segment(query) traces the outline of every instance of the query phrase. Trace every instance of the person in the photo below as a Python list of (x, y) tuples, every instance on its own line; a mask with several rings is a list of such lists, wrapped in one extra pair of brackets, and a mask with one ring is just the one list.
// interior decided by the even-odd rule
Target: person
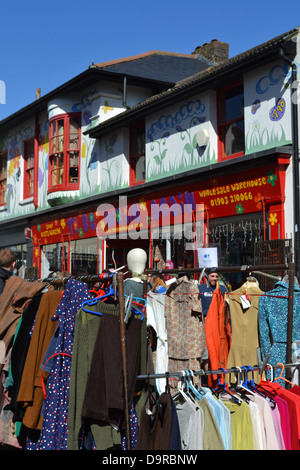
[[(211, 302), (214, 290), (216, 289), (217, 283), (219, 279), (218, 272), (214, 269), (216, 268), (211, 268), (209, 273), (207, 277), (207, 282), (199, 285), (199, 289), (202, 306), (203, 313), (203, 317), (204, 321), (207, 315)], [(223, 296), (226, 291), (226, 290), (225, 286), (220, 284), (219, 286)]]
[(1, 295), (3, 291), (5, 286), (5, 282), (13, 275), (13, 273), (16, 263), (16, 257), (14, 253), (9, 249), (2, 249), (0, 252), (0, 295)]

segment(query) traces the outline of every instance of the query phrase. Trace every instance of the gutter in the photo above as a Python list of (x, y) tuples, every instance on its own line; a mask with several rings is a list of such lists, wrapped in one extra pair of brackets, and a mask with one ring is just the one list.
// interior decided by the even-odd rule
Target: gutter
[[(297, 99), (293, 99), (293, 93), (292, 96), (292, 131), (293, 153), (293, 165), (294, 169), (293, 173), (294, 193), (294, 253), (295, 275), (298, 279), (300, 275), (300, 257), (299, 253), (300, 245), (300, 208), (299, 173), (299, 144), (298, 121), (298, 106)], [(284, 49), (280, 47), (279, 51), (279, 55), (291, 66), (292, 70), (292, 83), (297, 84), (297, 65), (294, 60), (290, 59), (285, 53)]]

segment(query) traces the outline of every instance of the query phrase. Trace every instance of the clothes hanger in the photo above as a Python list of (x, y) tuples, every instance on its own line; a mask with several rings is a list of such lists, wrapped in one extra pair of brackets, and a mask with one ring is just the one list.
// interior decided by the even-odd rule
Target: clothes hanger
[(102, 300), (106, 299), (111, 296), (115, 294), (115, 291), (113, 285), (111, 284), (109, 288), (109, 291), (105, 294), (97, 297), (93, 299), (89, 300), (83, 302), (81, 307), (83, 311), (101, 316), (104, 315), (100, 312), (97, 312), (93, 310), (90, 310), (86, 308), (86, 305), (91, 306), (96, 305), (100, 299)]
[(200, 392), (200, 391), (196, 389), (193, 383), (193, 375), (194, 377), (193, 371), (187, 370), (186, 371), (186, 384), (191, 393), (195, 395), (195, 397), (201, 400), (203, 396)]
[(237, 369), (236, 378), (236, 383), (234, 384), (237, 388), (238, 391), (239, 389), (247, 393), (254, 395), (254, 391), (249, 388), (246, 384), (245, 379), (244, 382), (241, 380), (242, 371), (243, 367), (237, 367), (237, 366), (233, 368), (236, 369)]
[(152, 287), (150, 290), (150, 292), (153, 292), (155, 288), (159, 285), (161, 285), (167, 289), (168, 287), (164, 281), (160, 278), (158, 278), (160, 277), (156, 278)]
[(294, 385), (296, 384), (290, 381), (284, 377), (283, 376), (284, 368), (284, 364), (282, 363), (278, 363), (275, 365), (280, 365), (282, 368), (279, 376), (272, 381), (274, 382), (281, 379), (282, 380), (283, 380), (288, 383), (292, 385)]
[(196, 410), (198, 407), (197, 403), (195, 401), (192, 397), (187, 391), (185, 387), (187, 385), (186, 380), (186, 371), (182, 370), (182, 376), (180, 377), (178, 381), (177, 386), (178, 393), (176, 393), (173, 397), (174, 401), (180, 397), (180, 396)]
[[(241, 405), (242, 401), (237, 398), (230, 390), (227, 382), (221, 382), (221, 381), (218, 377), (218, 387), (212, 391), (213, 393), (217, 394), (221, 393), (228, 394), (233, 400), (236, 404)], [(224, 371), (225, 375), (227, 373), (225, 369), (224, 368), (220, 368)]]

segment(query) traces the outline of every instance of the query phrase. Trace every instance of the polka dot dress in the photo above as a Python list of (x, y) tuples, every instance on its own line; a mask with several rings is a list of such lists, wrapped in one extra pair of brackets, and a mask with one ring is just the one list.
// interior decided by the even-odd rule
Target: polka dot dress
[(46, 392), (46, 396), (43, 407), (43, 423), (39, 440), (35, 443), (28, 443), (27, 449), (44, 450), (67, 450), (68, 418), (69, 390), (71, 366), (75, 323), (75, 317), (83, 302), (93, 298), (90, 293), (86, 284), (76, 280), (70, 279), (67, 284), (61, 301), (52, 319), (53, 321), (58, 320), (59, 326), (56, 344), (53, 355), (51, 359), (52, 363), (50, 375), (47, 381)]

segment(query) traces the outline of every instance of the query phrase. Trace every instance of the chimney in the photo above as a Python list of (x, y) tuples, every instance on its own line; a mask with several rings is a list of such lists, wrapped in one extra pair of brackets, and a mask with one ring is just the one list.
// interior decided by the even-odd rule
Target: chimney
[(196, 47), (194, 52), (191, 54), (200, 55), (218, 64), (219, 64), (225, 61), (229, 58), (229, 44), (221, 42), (216, 39), (212, 39), (210, 43), (205, 43), (201, 46)]
[(38, 100), (40, 98), (41, 94), (41, 88), (36, 88), (36, 100)]

